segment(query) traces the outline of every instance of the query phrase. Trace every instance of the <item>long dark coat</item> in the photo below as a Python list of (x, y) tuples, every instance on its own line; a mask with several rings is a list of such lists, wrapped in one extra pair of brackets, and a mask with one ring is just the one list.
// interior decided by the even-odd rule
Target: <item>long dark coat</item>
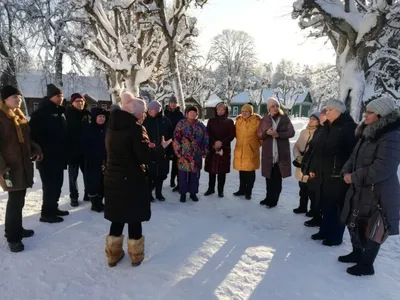
[[(235, 137), (235, 126), (233, 121), (228, 118), (229, 112), (228, 108), (225, 104), (226, 114), (222, 116), (217, 115), (217, 108), (215, 108), (215, 113), (216, 117), (209, 120), (207, 124), (207, 132), (209, 136), (209, 152), (206, 158), (205, 163), (205, 171), (212, 174), (225, 174), (230, 172), (231, 160), (231, 143)], [(223, 145), (222, 148), (223, 154), (222, 156), (216, 153), (213, 147), (216, 141), (221, 141)]]
[(31, 134), (33, 141), (39, 145), (43, 152), (43, 160), (37, 163), (37, 168), (46, 168), (66, 169), (68, 161), (68, 129), (64, 113), (66, 109), (62, 106), (57, 105), (50, 101), (46, 96), (39, 104), (38, 109), (32, 113), (29, 123), (31, 130)]
[(93, 122), (88, 125), (83, 129), (82, 138), (82, 147), (84, 155), (85, 161), (85, 183), (88, 193), (104, 193), (100, 190), (101, 188), (101, 184), (103, 177), (102, 167), (106, 160), (106, 149), (105, 144), (106, 128), (106, 124), (100, 125), (96, 124), (96, 112), (94, 112), (92, 118)]
[[(37, 154), (41, 154), (41, 150), (39, 146), (31, 140), (28, 122), (20, 109), (18, 109), (14, 112), (9, 110), (3, 102), (0, 102), (0, 173), (4, 174), (5, 172), (9, 171), (10, 177), (13, 187), (7, 187), (4, 181), (0, 181), (0, 184), (4, 191), (17, 191), (31, 188), (33, 184), (33, 164), (31, 161), (31, 157)], [(13, 118), (18, 118), (18, 122), (21, 129), (24, 142), (20, 143), (15, 125), (14, 126)]]
[(170, 110), (169, 106), (167, 105), (165, 108), (165, 110), (164, 115), (171, 121), (173, 130), (175, 130), (176, 126), (180, 120), (181, 120), (185, 118), (184, 114), (180, 111), (180, 107), (178, 106), (174, 111)]
[(117, 222), (126, 223), (147, 221), (151, 219), (150, 196), (150, 191), (148, 183), (147, 170), (146, 166), (152, 162), (156, 157), (164, 156), (165, 152), (163, 148), (150, 149), (149, 144), (149, 139), (145, 128), (141, 125), (137, 123), (137, 119), (129, 113), (122, 110), (117, 110), (112, 112), (108, 124), (106, 136), (107, 166), (106, 164), (104, 186), (105, 184), (105, 218), (112, 222)]
[(90, 112), (85, 109), (81, 110), (77, 109), (71, 106), (66, 109), (65, 116), (67, 122), (68, 130), (68, 141), (69, 161), (73, 163), (73, 162), (77, 162), (81, 159), (84, 154), (84, 150), (82, 149), (81, 138), (84, 129), (90, 122)]
[[(164, 136), (165, 141), (171, 139), (173, 135), (173, 130), (171, 121), (160, 113), (155, 117), (147, 116), (143, 123), (143, 125), (146, 129), (150, 142), (155, 143), (158, 148), (161, 144), (162, 136)], [(173, 153), (172, 144), (167, 149), (167, 154), (169, 154), (155, 162), (151, 162), (148, 166), (149, 170), (149, 177), (154, 179), (163, 180), (167, 178), (169, 171), (169, 156)]]
[[(276, 131), (280, 135), (277, 139), (278, 150), (279, 160), (279, 166), (282, 178), (290, 177), (292, 168), (291, 165), (292, 163), (289, 139), (295, 135), (295, 131), (289, 117), (285, 114), (280, 116), (280, 120)], [(260, 122), (258, 129), (258, 137), (263, 141), (262, 148), (262, 160), (261, 164), (262, 170), (262, 176), (267, 178), (271, 178), (271, 176), (273, 165), (273, 138), (265, 132), (273, 126), (272, 121), (271, 115), (267, 114), (263, 118)]]
[(317, 197), (324, 203), (332, 203), (342, 206), (344, 201), (345, 195), (348, 189), (348, 186), (341, 177), (341, 171), (344, 165), (349, 158), (357, 141), (355, 135), (356, 124), (349, 114), (343, 114), (331, 124), (327, 120), (319, 131), (315, 133), (311, 143), (313, 151), (312, 158), (310, 164), (309, 171), (315, 173), (316, 177), (313, 181), (316, 186), (315, 190), (321, 193)]
[(341, 221), (348, 224), (355, 210), (359, 210), (359, 215), (356, 223), (363, 222), (367, 222), (369, 218), (376, 210), (379, 203), (382, 208), (389, 225), (389, 231), (390, 235), (399, 235), (400, 187), (397, 173), (400, 160), (400, 117), (397, 112), (381, 118), (373, 124), (368, 126), (362, 125), (357, 130), (361, 138), (354, 150), (351, 157), (343, 167), (342, 174), (351, 173), (352, 182), (346, 196), (345, 204), (342, 211), (341, 217)]

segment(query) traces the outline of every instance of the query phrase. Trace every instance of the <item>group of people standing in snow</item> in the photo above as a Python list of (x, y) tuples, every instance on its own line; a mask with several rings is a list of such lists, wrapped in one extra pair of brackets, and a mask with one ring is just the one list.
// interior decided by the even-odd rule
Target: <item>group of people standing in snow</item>
[[(161, 189), (170, 172), (170, 187), (179, 192), (181, 202), (186, 202), (188, 193), (193, 201), (198, 202), (200, 172), (205, 158), (205, 171), (209, 173), (208, 187), (204, 195), (208, 197), (217, 191), (218, 197), (223, 198), (226, 178), (231, 166), (231, 143), (236, 137), (236, 144), (233, 153), (233, 168), (239, 171), (239, 188), (233, 195), (251, 200), (257, 171), (261, 165), (262, 176), (266, 178), (266, 198), (259, 203), (269, 208), (277, 207), (282, 189), (282, 180), (291, 176), (292, 164), (296, 167), (296, 177), (299, 181), (301, 203), (294, 213), (303, 213), (312, 218), (304, 225), (321, 229), (311, 237), (326, 246), (341, 245), (346, 224), (352, 238), (353, 250), (349, 255), (339, 257), (339, 261), (357, 264), (346, 271), (353, 275), (370, 275), (374, 273), (373, 263), (383, 242), (388, 235), (399, 234), (400, 188), (397, 173), (400, 157), (400, 119), (394, 103), (391, 99), (383, 98), (372, 101), (366, 107), (365, 119), (358, 128), (341, 101), (331, 100), (322, 111), (311, 114), (308, 126), (301, 133), (293, 148), (294, 161), (291, 159), (289, 139), (296, 134), (290, 119), (283, 111), (278, 100), (271, 98), (267, 100), (267, 112), (263, 118), (255, 113), (252, 104), (244, 104), (235, 122), (229, 118), (229, 108), (224, 102), (215, 107), (215, 116), (205, 126), (198, 118), (197, 108), (191, 106), (181, 113), (175, 97), (171, 97), (164, 112), (159, 102), (151, 101), (148, 105), (141, 99), (129, 93), (122, 93), (120, 105), (113, 107), (110, 113), (98, 108), (92, 109), (91, 114), (85, 110), (85, 97), (79, 93), (71, 95), (71, 107), (64, 109), (62, 91), (51, 83), (47, 88), (47, 94), (28, 122), (20, 109), (22, 93), (17, 89), (8, 85), (1, 90), (0, 115), (0, 184), (9, 194), (6, 215), (5, 231), (11, 252), (19, 252), (25, 249), (21, 238), (32, 236), (35, 232), (22, 228), (22, 212), (27, 188), (33, 185), (33, 161), (37, 164), (43, 187), (43, 202), (40, 221), (50, 223), (62, 222), (69, 213), (58, 208), (64, 171), (68, 167), (71, 207), (79, 206), (77, 178), (80, 169), (84, 175), (85, 191), (84, 199), (92, 202), (92, 210), (102, 212), (111, 223), (109, 233), (106, 238), (106, 254), (109, 266), (114, 266), (124, 257), (123, 244), (123, 228), (128, 223), (128, 252), (133, 266), (139, 266), (144, 258), (144, 237), (142, 233), (142, 223), (151, 219), (151, 201), (166, 201)], [(312, 207), (308, 212), (309, 199)]]
[[(303, 224), (309, 227), (319, 227), (319, 231), (310, 237), (314, 240), (321, 240), (324, 246), (336, 246), (342, 243), (346, 224), (349, 231), (353, 248), (352, 253), (338, 258), (339, 262), (356, 264), (346, 269), (348, 273), (356, 276), (373, 275), (375, 271), (373, 265), (381, 245), (389, 235), (399, 235), (400, 188), (397, 173), (400, 160), (400, 116), (393, 100), (389, 98), (382, 98), (371, 101), (367, 106), (364, 119), (358, 127), (346, 110), (345, 103), (332, 99), (320, 113), (311, 114), (309, 123), (301, 133), (293, 149), (294, 159), (293, 163), (296, 167), (296, 177), (299, 181), (300, 189), (300, 206), (293, 213), (304, 213), (313, 218)], [(309, 198), (311, 202), (311, 210), (307, 211)]]

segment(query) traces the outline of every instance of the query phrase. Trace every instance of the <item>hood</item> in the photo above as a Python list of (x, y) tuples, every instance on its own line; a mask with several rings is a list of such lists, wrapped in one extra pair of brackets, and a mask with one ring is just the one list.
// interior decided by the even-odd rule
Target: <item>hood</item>
[(123, 130), (129, 128), (131, 128), (133, 124), (137, 123), (137, 118), (135, 117), (131, 114), (125, 111), (121, 110), (116, 110), (111, 113), (108, 123), (108, 129), (114, 130), (116, 131)]
[(400, 129), (400, 116), (399, 111), (395, 111), (390, 114), (377, 120), (376, 122), (370, 125), (366, 125), (364, 122), (356, 128), (356, 137), (363, 137), (368, 140), (374, 141), (379, 139), (383, 135), (388, 132)]
[(225, 115), (224, 113), (223, 117), (227, 117), (225, 118), (229, 117), (229, 109), (228, 105), (227, 105), (223, 102), (221, 102), (217, 104), (214, 109), (215, 117), (217, 118), (222, 116), (219, 116), (218, 117), (217, 111), (217, 107), (222, 104), (224, 105), (225, 109)]

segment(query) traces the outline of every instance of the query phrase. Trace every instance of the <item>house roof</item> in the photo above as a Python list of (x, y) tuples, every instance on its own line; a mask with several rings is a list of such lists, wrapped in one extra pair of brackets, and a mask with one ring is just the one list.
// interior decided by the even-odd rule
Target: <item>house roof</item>
[[(65, 97), (68, 100), (73, 93), (81, 93), (89, 95), (93, 99), (99, 101), (111, 101), (109, 92), (108, 91), (107, 83), (105, 78), (89, 76), (81, 76), (65, 74), (63, 77), (63, 85), (62, 90)], [(25, 98), (43, 98), (46, 94), (46, 85), (52, 82), (47, 82), (42, 71), (33, 71), (22, 73), (16, 77), (19, 85), (19, 86)]]
[[(231, 103), (234, 104), (245, 104), (249, 102), (249, 91), (245, 91), (240, 93), (233, 97)], [(276, 90), (272, 89), (264, 89), (263, 92), (263, 99), (262, 103), (266, 103), (264, 102), (271, 97), (274, 96)], [(297, 103), (301, 103), (306, 99), (308, 92), (309, 94), (309, 89), (305, 89), (303, 94), (299, 96), (296, 102)]]
[(219, 96), (215, 94), (212, 94), (205, 103), (205, 107), (210, 107), (214, 108), (218, 103), (223, 102)]

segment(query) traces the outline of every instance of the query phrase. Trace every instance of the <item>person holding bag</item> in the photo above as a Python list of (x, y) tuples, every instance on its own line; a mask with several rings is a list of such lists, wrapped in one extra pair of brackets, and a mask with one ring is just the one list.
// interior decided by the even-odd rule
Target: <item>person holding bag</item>
[(365, 120), (356, 130), (356, 134), (359, 138), (358, 143), (353, 151), (352, 155), (342, 169), (342, 174), (345, 182), (350, 185), (341, 215), (341, 221), (347, 224), (350, 233), (353, 249), (352, 253), (338, 258), (340, 262), (357, 264), (347, 269), (347, 273), (357, 276), (370, 275), (374, 274), (373, 264), (378, 253), (381, 245), (389, 235), (399, 235), (400, 186), (397, 174), (400, 161), (400, 113), (396, 110), (394, 101), (389, 98), (382, 98), (371, 101), (366, 107)]

